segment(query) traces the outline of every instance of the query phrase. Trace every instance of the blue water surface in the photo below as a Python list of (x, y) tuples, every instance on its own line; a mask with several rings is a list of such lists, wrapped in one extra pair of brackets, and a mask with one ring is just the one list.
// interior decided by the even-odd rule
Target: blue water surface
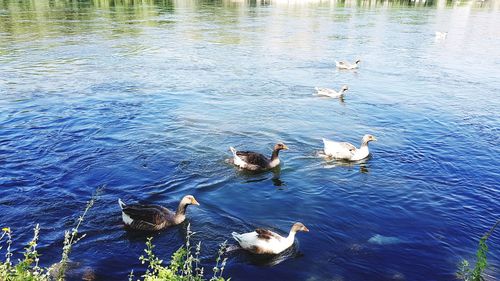
[[(453, 280), (461, 259), (474, 260), (478, 239), (500, 218), (500, 114), (500, 7), (494, 2), (406, 6), (388, 3), (292, 1), (241, 2), (237, 1), (134, 1), (22, 1), (0, 1), (0, 227), (12, 227), (17, 251), (32, 237), (32, 229), (37, 222), (41, 227), (40, 251), (44, 267), (60, 260), (64, 231), (72, 227), (95, 189), (105, 187), (80, 230), (87, 236), (74, 247), (71, 259), (94, 273), (96, 280), (125, 280), (132, 269), (139, 275), (146, 269), (139, 261), (147, 235), (124, 230), (117, 200), (162, 204), (173, 209), (184, 194), (193, 194), (202, 205), (187, 209), (194, 242), (202, 241), (204, 269), (210, 272), (218, 244), (226, 240), (233, 244), (230, 234), (264, 226), (285, 233), (296, 220), (304, 223), (311, 232), (298, 234), (295, 248), (278, 260), (262, 260), (238, 251), (229, 252), (224, 275), (236, 280), (362, 280)], [(281, 140), (291, 148), (281, 154), (281, 170), (258, 174), (242, 173), (224, 162), (230, 155), (229, 146), (270, 154), (272, 146)], [(363, 134), (374, 134), (379, 141), (370, 144), (372, 157), (363, 163), (347, 164), (319, 158), (323, 137), (359, 143)], [(153, 234), (157, 255), (166, 260), (185, 241), (186, 224)], [(500, 229), (489, 238), (487, 280), (500, 280)], [(339, 89), (344, 84), (350, 85), (344, 101), (314, 96), (314, 86)], [(335, 59), (362, 60), (358, 71), (336, 71)], [(388, 243), (369, 243), (374, 236), (394, 238)], [(435, 39), (435, 31), (448, 31), (446, 40)], [(68, 279), (82, 280), (77, 274)]]

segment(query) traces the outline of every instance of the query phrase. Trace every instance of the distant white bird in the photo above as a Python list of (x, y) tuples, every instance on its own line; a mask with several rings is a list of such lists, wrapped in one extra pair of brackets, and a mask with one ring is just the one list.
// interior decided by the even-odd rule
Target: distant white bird
[(442, 32), (436, 31), (435, 34), (435, 38), (438, 39), (446, 39), (448, 33), (446, 32)]
[(354, 69), (358, 68), (360, 61), (361, 60), (357, 59), (354, 64), (348, 63), (350, 62), (342, 61), (335, 61), (336, 65), (337, 68), (342, 69)]
[(347, 142), (339, 142), (333, 141), (323, 138), (324, 147), (324, 151), (325, 155), (332, 157), (336, 159), (353, 161), (357, 161), (365, 158), (369, 156), (369, 152), (368, 143), (371, 141), (376, 141), (377, 139), (373, 136), (368, 134), (363, 136), (361, 145), (359, 149), (352, 144)]
[(326, 96), (334, 98), (339, 98), (344, 96), (345, 91), (349, 90), (347, 85), (343, 85), (339, 92), (336, 91), (332, 89), (326, 88), (315, 87), (316, 92), (317, 90), (317, 95), (324, 96)]
[(293, 245), (296, 233), (300, 231), (305, 232), (309, 232), (309, 229), (299, 222), (296, 222), (292, 227), (287, 237), (284, 237), (276, 233), (266, 229), (259, 228), (252, 232), (240, 234), (235, 232), (232, 233), (233, 238), (237, 241), (242, 248), (251, 252), (255, 254), (278, 254), (284, 251)]

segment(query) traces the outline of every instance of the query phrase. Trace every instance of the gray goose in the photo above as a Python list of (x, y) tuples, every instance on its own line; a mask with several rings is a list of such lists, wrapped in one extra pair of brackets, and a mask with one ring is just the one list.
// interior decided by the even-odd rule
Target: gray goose
[(277, 143), (274, 147), (271, 157), (272, 158), (268, 158), (262, 154), (250, 151), (237, 151), (234, 147), (230, 147), (230, 149), (233, 154), (233, 158), (228, 160), (233, 164), (243, 169), (258, 171), (271, 169), (276, 167), (280, 164), (279, 153), (282, 150), (288, 150), (288, 147), (282, 143)]
[(133, 229), (147, 231), (155, 231), (159, 230), (182, 223), (186, 217), (186, 210), (188, 205), (200, 205), (192, 195), (187, 195), (182, 198), (176, 211), (174, 212), (162, 206), (156, 205), (132, 204), (127, 206), (121, 199), (117, 199), (122, 212), (122, 218), (125, 225)]

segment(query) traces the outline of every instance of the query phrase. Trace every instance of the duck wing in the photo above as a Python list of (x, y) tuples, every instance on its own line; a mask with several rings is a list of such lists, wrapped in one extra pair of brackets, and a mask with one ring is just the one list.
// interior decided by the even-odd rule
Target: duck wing
[(258, 238), (264, 240), (269, 240), (274, 239), (281, 240), (282, 238), (281, 236), (273, 232), (266, 229), (259, 228), (254, 231), (258, 234)]
[(249, 164), (258, 166), (263, 168), (267, 167), (269, 163), (269, 159), (265, 156), (259, 153), (248, 151), (237, 151), (236, 154), (242, 161)]
[(123, 207), (122, 212), (132, 219), (132, 223), (129, 225), (133, 228), (143, 230), (154, 230), (159, 229), (165, 226), (169, 220), (173, 217), (173, 213), (169, 210), (161, 206), (153, 205), (134, 204), (132, 205), (128, 205)]
[(353, 145), (351, 143), (345, 142), (338, 142), (325, 139), (323, 139), (324, 145), (324, 152), (328, 155), (338, 159), (351, 159), (356, 152), (357, 148)]

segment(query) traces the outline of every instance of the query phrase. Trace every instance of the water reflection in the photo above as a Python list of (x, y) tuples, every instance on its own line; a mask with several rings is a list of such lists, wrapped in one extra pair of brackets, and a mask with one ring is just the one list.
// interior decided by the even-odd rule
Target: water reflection
[[(264, 171), (251, 171), (239, 168), (234, 168), (237, 169), (239, 175), (245, 179), (244, 182), (249, 183), (262, 182), (270, 179), (272, 182), (274, 186), (278, 187), (282, 187), (286, 186), (286, 183), (282, 180), (281, 179), (281, 166), (278, 166), (270, 170)], [(269, 178), (270, 173), (272, 175), (271, 178)]]
[[(452, 6), (459, 6), (469, 8), (488, 8), (496, 11), (500, 9), (500, 1), (452, 1), (448, 0), (428, 1), (397, 1), (349, 0), (341, 1), (299, 0), (295, 1), (283, 0), (256, 1), (252, 0), (241, 1), (229, 0), (215, 1), (145, 0), (140, 1), (134, 0), (111, 1), (107, 0), (93, 0), (89, 2), (40, 0), (36, 1), (0, 1), (0, 30), (12, 34), (22, 34), (26, 32), (44, 34), (67, 34), (86, 33), (93, 29), (102, 27), (90, 24), (95, 20), (108, 20), (118, 23), (126, 23), (130, 25), (139, 25), (156, 26), (174, 23), (168, 19), (161, 16), (177, 13), (188, 13), (192, 11), (200, 11), (211, 10), (215, 11), (219, 8), (224, 8), (225, 13), (212, 14), (211, 19), (215, 21), (226, 21), (231, 22), (236, 18), (240, 17), (241, 13), (252, 13), (251, 7), (272, 5), (279, 6), (285, 6), (291, 9), (291, 12), (299, 14), (308, 12), (297, 8), (313, 5), (328, 8), (356, 7), (369, 9), (376, 8), (403, 7), (422, 6), (440, 8)], [(350, 21), (353, 15), (349, 13), (335, 13), (332, 18), (337, 22)], [(108, 25), (107, 28), (115, 31), (116, 25)], [(121, 32), (132, 32), (131, 28), (124, 28)], [(237, 40), (233, 37), (230, 41)]]
[(323, 151), (318, 151), (316, 155), (324, 160), (324, 162), (323, 167), (327, 169), (342, 167), (350, 168), (359, 167), (359, 168), (360, 173), (369, 173), (369, 167), (368, 163), (371, 158), (371, 154), (366, 158), (356, 161), (348, 161), (336, 159), (331, 157), (332, 156), (325, 155)]

